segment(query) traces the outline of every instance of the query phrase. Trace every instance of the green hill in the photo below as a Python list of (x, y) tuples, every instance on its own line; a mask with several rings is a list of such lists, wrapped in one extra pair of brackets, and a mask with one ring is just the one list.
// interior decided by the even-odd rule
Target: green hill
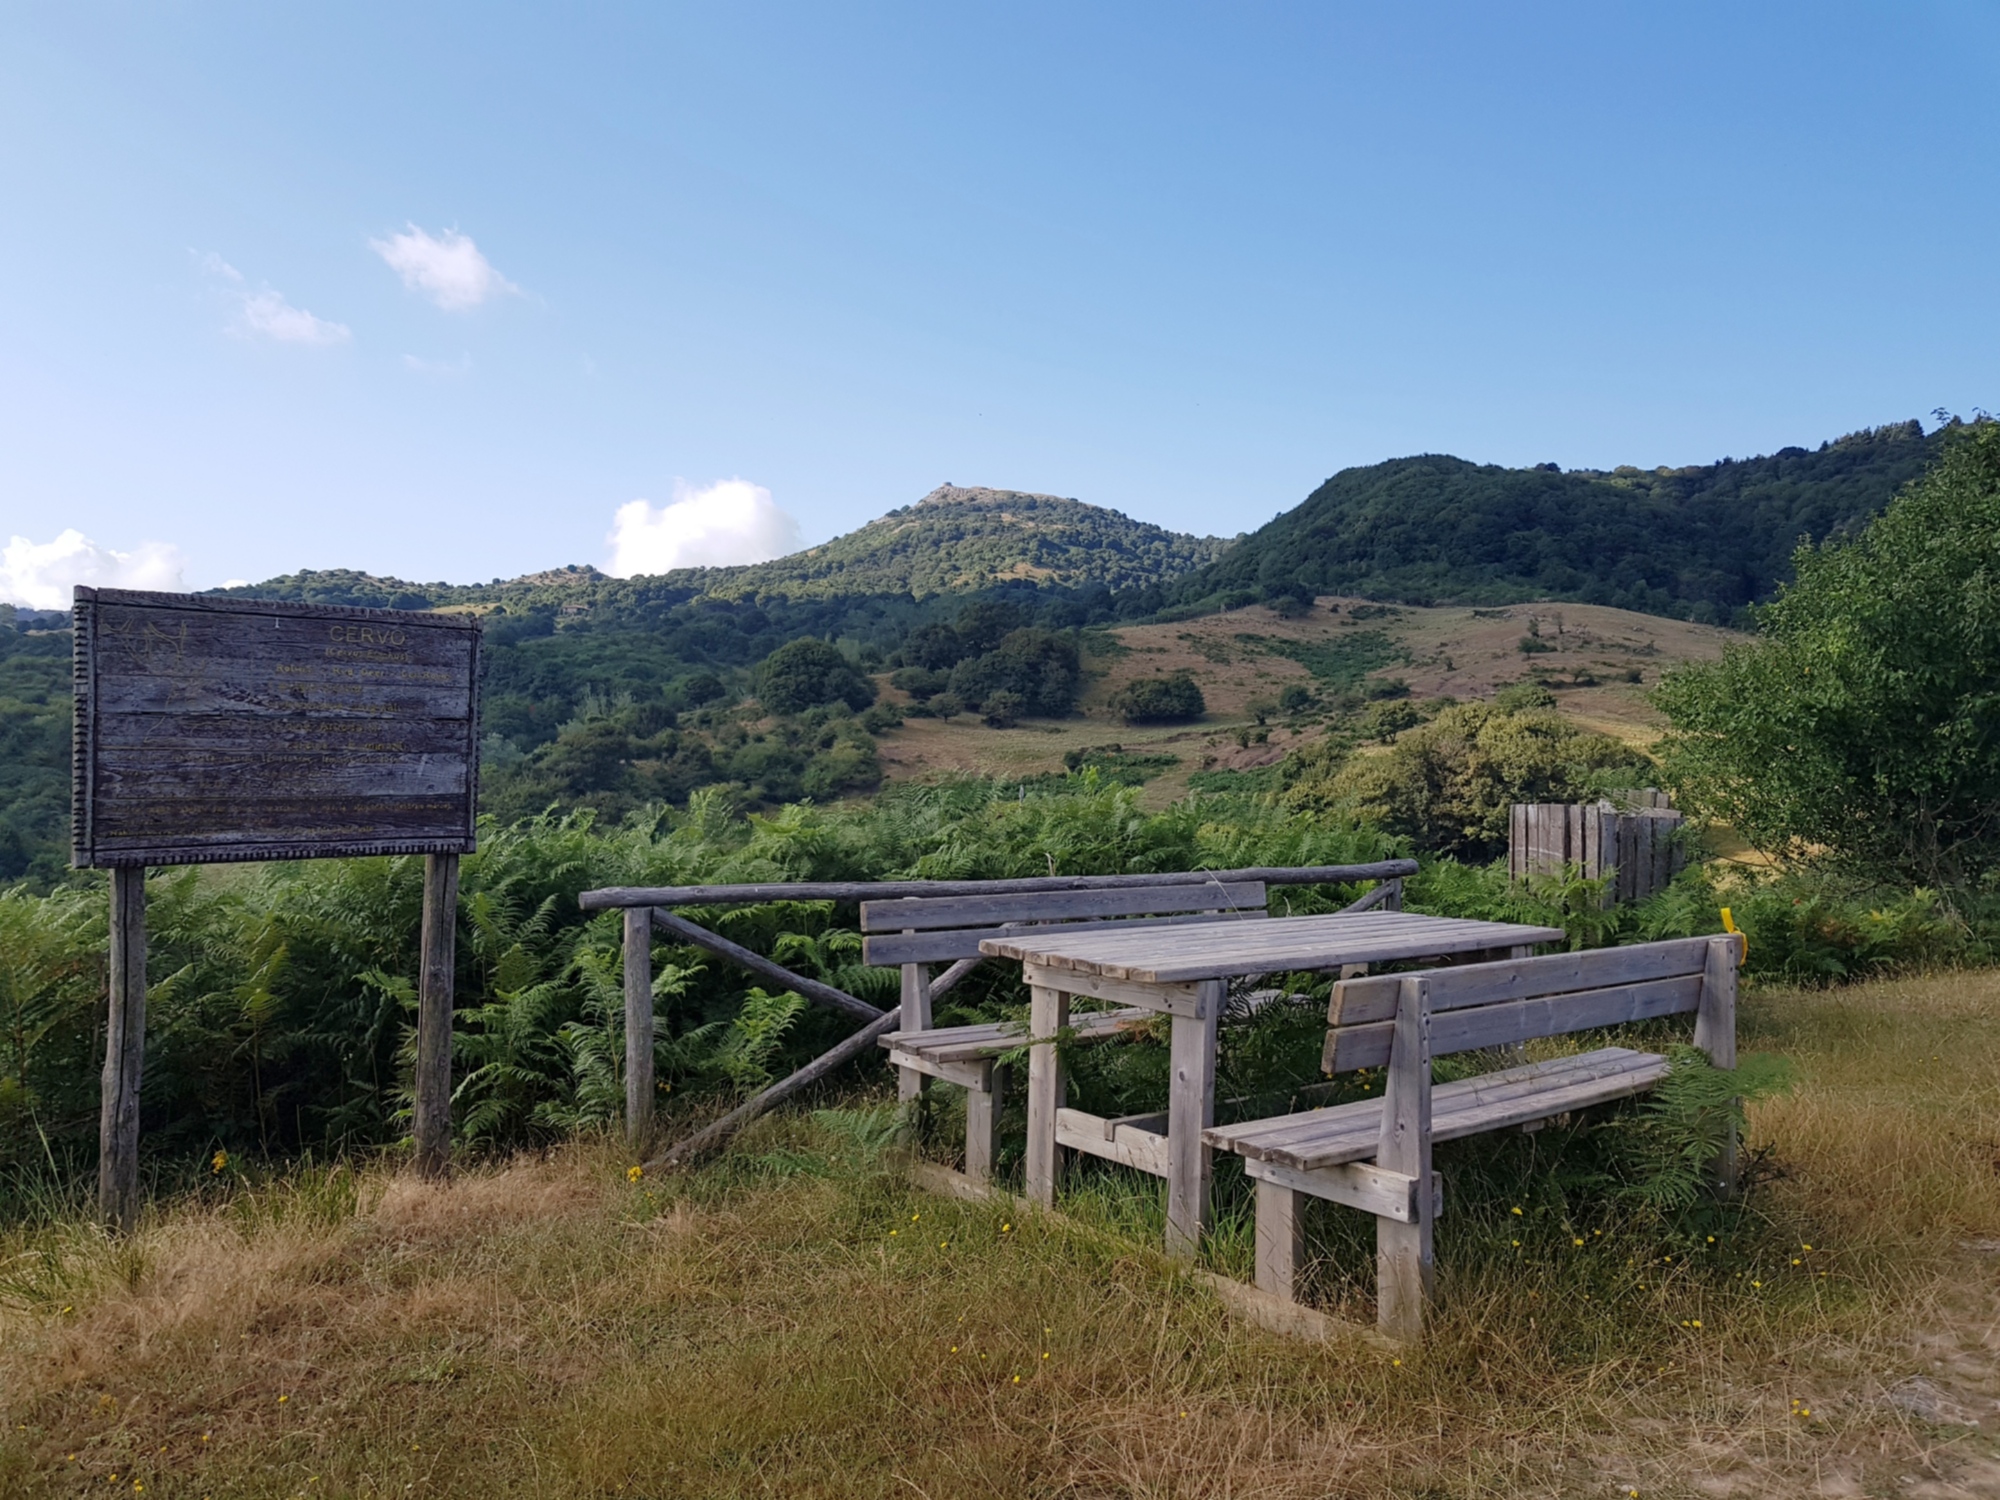
[(1016, 585), (1125, 591), (1168, 582), (1218, 560), (1232, 544), (1228, 539), (1195, 537), (1131, 519), (1116, 511), (1057, 496), (946, 484), (911, 506), (896, 509), (854, 531), (791, 555), (760, 564), (684, 569), (620, 581), (587, 566), (570, 566), (483, 585), (422, 584), (346, 570), (306, 571), (218, 592), (237, 597), (288, 598), (311, 602), (401, 608), (500, 603), (627, 607), (663, 599), (829, 599), (860, 596), (934, 596)]
[[(856, 593), (929, 595), (981, 589), (1012, 582), (1126, 590), (1163, 582), (1194, 571), (1224, 555), (1231, 542), (1172, 532), (1101, 507), (1055, 496), (946, 484), (919, 500), (824, 544), (771, 562), (735, 569), (696, 570), (715, 574), (706, 592), (736, 596), (781, 592), (798, 597)], [(666, 575), (680, 583), (685, 573)]]
[(1502, 603), (1541, 599), (1574, 600), (1710, 622), (1727, 622), (1789, 577), (1789, 557), (1802, 538), (1821, 539), (1869, 518), (1932, 460), (1947, 428), (1927, 434), (1911, 421), (1852, 434), (1812, 450), (1791, 446), (1772, 455), (1683, 468), (1560, 471), (1554, 464), (1519, 470), (1430, 454), (1340, 471), (1296, 507), (1242, 540), (1217, 562), (1162, 592), (1162, 602), (1186, 606), (1239, 594), (1257, 598), (1333, 592), (1410, 603)]

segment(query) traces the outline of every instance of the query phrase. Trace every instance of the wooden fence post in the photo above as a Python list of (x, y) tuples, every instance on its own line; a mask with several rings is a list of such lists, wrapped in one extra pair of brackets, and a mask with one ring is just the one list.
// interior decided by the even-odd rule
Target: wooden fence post
[(458, 854), (426, 854), (421, 939), (418, 1029), (413, 1130), (416, 1166), (422, 1176), (439, 1180), (449, 1174), (451, 1138), (452, 1034), (455, 963), (455, 933), (459, 858)]
[(99, 1212), (107, 1228), (128, 1233), (136, 1226), (139, 1210), (138, 1153), (147, 989), (146, 974), (145, 869), (141, 866), (114, 866), (111, 872), (108, 1010), (100, 1111)]
[(623, 964), (626, 1064), (626, 1138), (632, 1152), (643, 1154), (652, 1132), (655, 1083), (654, 1032), (655, 1023), (651, 973), (652, 907), (625, 908), (623, 919)]

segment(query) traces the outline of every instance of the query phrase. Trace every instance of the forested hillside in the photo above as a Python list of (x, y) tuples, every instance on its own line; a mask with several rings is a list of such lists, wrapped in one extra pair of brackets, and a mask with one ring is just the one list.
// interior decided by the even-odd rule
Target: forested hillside
[(1003, 490), (944, 485), (925, 497), (820, 545), (768, 562), (742, 566), (680, 569), (661, 575), (615, 580), (588, 566), (571, 566), (483, 585), (421, 584), (345, 570), (309, 571), (219, 592), (238, 597), (286, 598), (371, 607), (420, 608), (459, 604), (555, 605), (646, 613), (696, 598), (842, 600), (858, 596), (925, 598), (1019, 583), (1105, 591), (1131, 590), (1167, 582), (1217, 560), (1232, 542), (1177, 533), (1072, 499)]
[(1525, 470), (1481, 465), (1445, 455), (1425, 455), (1340, 471), (1295, 508), (1246, 538), (1213, 565), (1162, 592), (1162, 603), (1190, 606), (1240, 593), (1257, 597), (1341, 593), (1409, 603), (1500, 603), (1542, 599), (1573, 600), (1725, 624), (1788, 578), (1790, 557), (1802, 538), (1820, 540), (1871, 518), (1935, 457), (1947, 426), (1928, 434), (1911, 421), (1851, 434), (1813, 450), (1789, 446), (1772, 455), (1676, 469), (1561, 470), (1551, 464)]
[[(1002, 728), (1020, 717), (1061, 718), (1074, 710), (1091, 671), (1084, 631), (1154, 617), (1180, 619), (1265, 599), (1285, 614), (1320, 594), (1409, 601), (1581, 600), (1704, 621), (1732, 621), (1786, 577), (1794, 544), (1861, 524), (1931, 460), (1943, 436), (1908, 422), (1770, 456), (1669, 471), (1509, 469), (1432, 455), (1341, 472), (1290, 513), (1236, 543), (1182, 535), (1060, 497), (948, 486), (830, 543), (768, 563), (617, 580), (579, 565), (481, 584), (416, 583), (344, 570), (306, 571), (221, 592), (333, 604), (478, 611), (486, 620), (482, 797), (502, 818), (583, 805), (611, 818), (652, 800), (680, 804), (698, 786), (730, 783), (750, 806), (839, 797), (875, 786), (883, 771), (876, 742), (906, 715)], [(48, 617), (20, 630), (0, 619), (0, 878), (58, 879), (66, 861), (69, 636)], [(826, 649), (772, 676), (772, 654), (805, 637)], [(887, 681), (901, 707), (870, 703)], [(980, 737), (979, 764), (1001, 747)]]

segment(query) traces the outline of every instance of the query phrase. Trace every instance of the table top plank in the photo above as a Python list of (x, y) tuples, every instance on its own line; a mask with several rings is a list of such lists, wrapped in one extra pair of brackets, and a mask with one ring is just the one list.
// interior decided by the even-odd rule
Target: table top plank
[(1561, 929), (1399, 912), (1280, 917), (1257, 923), (1122, 932), (1102, 929), (1065, 935), (1061, 928), (1005, 934), (980, 942), (982, 954), (1144, 984), (1164, 984), (1281, 972), (1329, 970), (1350, 964), (1372, 964), (1561, 941), (1567, 936)]

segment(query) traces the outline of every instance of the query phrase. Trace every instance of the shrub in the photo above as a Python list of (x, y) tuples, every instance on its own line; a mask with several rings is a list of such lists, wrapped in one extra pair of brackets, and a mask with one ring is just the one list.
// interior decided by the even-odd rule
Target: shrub
[(1294, 786), (1293, 805), (1344, 803), (1391, 833), (1411, 838), (1420, 849), (1478, 861), (1495, 857), (1506, 848), (1509, 805), (1516, 802), (1567, 802), (1590, 796), (1605, 772), (1637, 774), (1650, 762), (1610, 737), (1579, 729), (1546, 709), (1511, 714), (1490, 704), (1463, 704), (1444, 709), (1429, 724), (1404, 731), (1386, 753), (1350, 760), (1329, 787)]
[(801, 637), (778, 648), (768, 656), (758, 670), (759, 695), (765, 707), (774, 713), (793, 714), (814, 707), (842, 703), (859, 712), (875, 701), (875, 687), (834, 646), (812, 637)]
[(1301, 714), (1313, 705), (1312, 691), (1302, 684), (1292, 683), (1283, 688), (1278, 695), (1277, 706), (1280, 711), (1289, 715)]
[(1015, 726), (1025, 709), (1025, 702), (1020, 695), (1007, 688), (986, 695), (982, 708), (982, 718), (988, 726), (996, 728), (1008, 728)]
[(1166, 677), (1139, 679), (1127, 685), (1114, 700), (1114, 707), (1129, 724), (1185, 722), (1199, 719), (1205, 712), (1205, 702), (1199, 687), (1189, 673), (1182, 671)]

